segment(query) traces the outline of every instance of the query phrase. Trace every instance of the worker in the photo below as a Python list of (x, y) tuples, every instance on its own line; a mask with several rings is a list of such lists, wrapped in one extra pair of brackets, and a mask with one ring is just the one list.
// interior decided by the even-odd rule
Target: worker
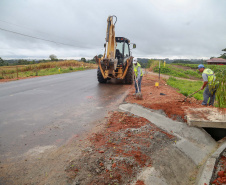
[[(139, 92), (141, 92), (141, 83), (143, 75), (142, 69), (140, 64), (138, 63), (136, 58), (134, 58), (133, 61), (134, 74), (135, 78), (135, 87), (136, 93), (134, 95)], [(138, 88), (137, 86), (138, 83)], [(138, 89), (139, 87), (139, 91)]]
[(205, 69), (204, 65), (200, 64), (198, 67), (198, 69), (202, 74), (203, 82), (203, 86), (202, 84), (201, 90), (205, 89), (203, 93), (203, 100), (202, 105), (207, 106), (208, 101), (209, 99), (209, 105), (212, 106), (214, 105), (215, 95), (217, 89), (219, 85), (219, 83), (220, 82), (216, 81), (216, 77), (211, 69)]

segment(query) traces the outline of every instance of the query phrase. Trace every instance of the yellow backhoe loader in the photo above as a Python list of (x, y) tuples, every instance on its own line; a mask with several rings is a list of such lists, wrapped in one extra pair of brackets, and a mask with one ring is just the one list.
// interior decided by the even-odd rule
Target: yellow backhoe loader
[[(113, 15), (114, 16), (109, 16), (107, 20), (106, 42), (104, 45), (105, 49), (105, 50), (104, 54), (102, 58), (95, 57), (96, 63), (98, 64), (97, 77), (99, 83), (105, 83), (112, 78), (123, 79), (126, 84), (132, 84), (133, 82), (133, 58), (131, 55), (130, 40), (124, 37), (115, 37), (115, 24), (117, 21), (117, 17)], [(133, 44), (133, 48), (136, 48), (136, 44)], [(116, 19), (114, 23), (113, 22), (113, 18), (115, 18)]]

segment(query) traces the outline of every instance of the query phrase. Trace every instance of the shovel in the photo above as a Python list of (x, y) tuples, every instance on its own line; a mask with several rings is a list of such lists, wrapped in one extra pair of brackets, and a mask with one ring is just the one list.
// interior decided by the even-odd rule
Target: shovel
[(136, 99), (138, 100), (142, 100), (143, 99), (142, 96), (141, 92), (139, 90), (138, 83), (135, 75), (135, 82), (137, 85), (138, 92), (136, 94)]
[(200, 89), (191, 94), (186, 97), (183, 101), (184, 102), (186, 102), (187, 98), (188, 98), (200, 91), (202, 89)]

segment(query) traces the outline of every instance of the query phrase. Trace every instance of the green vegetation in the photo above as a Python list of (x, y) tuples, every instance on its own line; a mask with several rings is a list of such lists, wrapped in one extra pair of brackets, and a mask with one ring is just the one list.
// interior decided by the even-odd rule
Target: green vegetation
[[(226, 70), (226, 65), (212, 65), (202, 64), (206, 67), (204, 68), (209, 68), (215, 72), (216, 73), (218, 73), (218, 71)], [(193, 69), (197, 70), (198, 64), (180, 64), (182, 63), (178, 64), (173, 64), (173, 63), (170, 65), (178, 65), (182, 66), (189, 67), (192, 69)]]
[(175, 60), (171, 63), (174, 64), (182, 64), (180, 63), (187, 64), (198, 64), (203, 63), (203, 60), (192, 61), (188, 60), (183, 60), (177, 59), (179, 60)]
[[(173, 76), (182, 77), (187, 78), (184, 76), (187, 76), (200, 77), (200, 81), (192, 82), (185, 80), (178, 80), (172, 77), (171, 76), (167, 82), (167, 84), (168, 84), (173, 87), (179, 89), (179, 92), (187, 96), (192, 93), (200, 89), (203, 83), (201, 76), (197, 71), (191, 70), (182, 70), (184, 71), (174, 69), (175, 68), (175, 66), (172, 71), (172, 64), (170, 68), (167, 64), (164, 70), (164, 68), (161, 69), (161, 73), (167, 74)], [(216, 94), (216, 99), (217, 107), (226, 107), (226, 66), (220, 65), (205, 65), (206, 68), (209, 68), (213, 70), (220, 84)], [(199, 91), (197, 94), (193, 95), (196, 99), (201, 100), (203, 99), (203, 91)], [(197, 64), (180, 64), (180, 65), (188, 67), (195, 69), (197, 69)], [(154, 68), (155, 72), (159, 72), (158, 71), (156, 67)]]
[(38, 71), (32, 71), (20, 72), (19, 75), (21, 77), (37, 76), (44, 76), (58, 74), (67, 73), (71, 72), (78, 71), (86, 70), (86, 68), (82, 67), (74, 67), (76, 68), (70, 67), (66, 68), (62, 68), (54, 67), (56, 68), (52, 68), (42, 69)]
[(147, 68), (153, 69), (154, 68), (157, 66), (159, 67), (159, 61), (161, 66), (162, 63), (163, 65), (163, 61), (153, 59), (149, 59), (151, 60), (148, 60), (147, 64)]
[[(13, 59), (7, 60), (8, 59), (3, 60), (0, 56), (0, 66), (8, 66), (21, 65), (38, 64), (43, 63), (56, 62), (60, 62), (64, 61), (66, 62), (69, 60), (58, 59), (56, 55), (53, 54), (49, 56), (49, 60), (41, 59), (43, 60), (34, 60), (18, 59)], [(91, 63), (95, 64), (95, 56), (93, 59), (90, 59), (80, 58), (83, 59), (79, 61), (87, 63)], [(99, 53), (98, 57), (104, 56), (100, 54)]]
[(50, 61), (58, 61), (57, 56), (53, 54), (52, 54), (48, 57), (52, 60)]
[[(203, 65), (207, 68), (209, 68), (214, 71), (215, 74), (219, 83), (220, 84), (216, 94), (216, 99), (219, 105), (217, 106), (222, 107), (226, 107), (226, 65)], [(197, 69), (197, 64), (180, 64), (180, 65), (192, 68), (193, 69)]]
[[(201, 75), (198, 71), (197, 69), (197, 64), (183, 64), (177, 63), (165, 64), (165, 67), (163, 61), (160, 61), (160, 73), (162, 74), (166, 74), (174, 77), (189, 78), (194, 78), (201, 79)], [(159, 60), (149, 60), (148, 63), (148, 68), (152, 69), (153, 71), (154, 72), (159, 73)], [(189, 65), (196, 66), (195, 68), (191, 68), (190, 66), (186, 66)], [(188, 69), (184, 69), (183, 66), (185, 67), (189, 67), (190, 68)], [(178, 67), (178, 66), (182, 66), (183, 67)], [(176, 64), (177, 66), (177, 67), (175, 66)]]
[[(186, 96), (190, 95), (191, 94), (200, 89), (203, 83), (202, 81), (193, 81), (183, 80), (179, 80), (173, 77), (171, 77), (167, 80), (167, 84), (173, 87), (178, 89), (180, 93)], [(203, 91), (199, 91), (199, 92), (193, 95), (193, 97), (194, 97), (198, 100), (203, 100)]]
[(0, 56), (0, 66), (4, 66), (9, 64), (7, 63), (6, 63)]
[[(182, 68), (175, 67), (175, 66), (170, 64), (166, 64), (164, 68), (164, 66), (162, 63), (160, 66), (160, 72), (161, 74), (165, 74), (175, 77), (189, 78), (193, 77), (197, 78), (201, 78), (201, 74), (196, 70), (188, 69), (186, 70)], [(159, 72), (159, 66), (156, 65), (153, 69), (154, 72)]]
[(216, 72), (217, 79), (219, 82), (219, 87), (216, 94), (216, 98), (218, 102), (220, 108), (221, 107), (226, 107), (226, 65), (225, 68), (219, 69), (218, 70), (217, 74)]
[[(221, 58), (226, 59), (226, 53), (224, 53), (218, 58)], [(226, 52), (226, 48), (224, 49), (221, 50), (225, 52)]]
[(0, 75), (1, 79), (13, 79), (19, 77), (39, 76), (51, 75), (56, 74), (66, 73), (70, 72), (79, 71), (87, 69), (96, 68), (96, 65), (94, 64), (88, 64), (83, 62), (79, 62), (74, 60), (69, 60), (71, 61), (66, 61), (52, 62), (36, 64), (27, 65), (9, 66), (4, 66), (0, 67)]
[(86, 58), (81, 58), (82, 63), (83, 62), (86, 62)]

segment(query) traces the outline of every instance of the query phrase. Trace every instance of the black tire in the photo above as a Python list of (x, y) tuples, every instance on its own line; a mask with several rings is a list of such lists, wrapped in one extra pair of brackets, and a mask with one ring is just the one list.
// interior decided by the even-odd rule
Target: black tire
[(125, 79), (125, 83), (128, 84), (133, 84), (133, 65), (130, 65), (128, 68), (127, 75), (126, 73)]
[(107, 81), (107, 79), (104, 79), (100, 69), (98, 66), (97, 74), (97, 78), (99, 83), (106, 83)]

